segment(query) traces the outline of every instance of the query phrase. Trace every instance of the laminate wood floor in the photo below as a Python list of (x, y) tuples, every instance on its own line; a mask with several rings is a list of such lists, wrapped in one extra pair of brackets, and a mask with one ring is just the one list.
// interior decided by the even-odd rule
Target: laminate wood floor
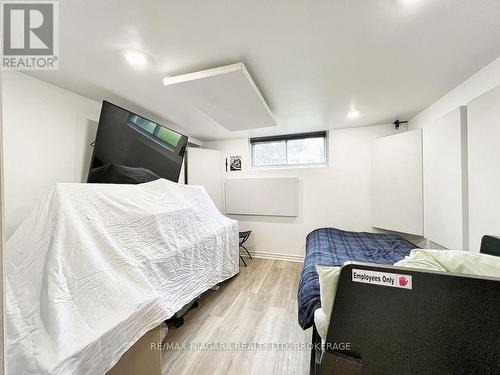
[[(241, 266), (239, 275), (224, 283), (218, 292), (207, 292), (200, 298), (199, 307), (191, 310), (184, 317), (186, 322), (180, 328), (169, 330), (162, 355), (162, 375), (224, 375), (228, 374), (243, 375), (308, 374), (310, 353), (303, 345), (311, 342), (311, 330), (303, 331), (297, 323), (297, 289), (302, 267), (302, 263), (259, 259), (247, 260), (248, 268)], [(286, 350), (264, 349), (265, 344), (269, 349), (272, 344)]]

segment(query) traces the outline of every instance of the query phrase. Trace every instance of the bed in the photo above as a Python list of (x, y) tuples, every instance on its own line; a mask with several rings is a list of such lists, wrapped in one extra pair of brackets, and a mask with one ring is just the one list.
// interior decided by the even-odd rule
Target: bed
[(320, 307), (320, 300), (319, 281), (315, 265), (334, 266), (340, 266), (346, 262), (353, 261), (380, 264), (393, 264), (408, 255), (416, 246), (398, 235), (374, 233), (344, 231), (336, 228), (322, 228), (313, 231), (306, 237), (306, 254), (298, 291), (298, 320), (301, 327), (305, 329), (313, 327), (314, 311)]
[(6, 341), (8, 374), (104, 374), (114, 366), (125, 352), (146, 333), (173, 315), (189, 302), (213, 286), (239, 273), (238, 224), (220, 213), (202, 187), (181, 185), (161, 179), (156, 181), (135, 185), (93, 184), (57, 184), (8, 241), (5, 250), (6, 302)]
[(313, 325), (310, 374), (413, 374), (500, 374), (500, 338), (498, 334), (500, 330), (500, 300), (500, 258), (494, 255), (500, 254), (500, 239), (485, 236), (480, 253), (451, 250), (431, 250), (415, 249), (406, 257), (394, 265), (385, 265), (355, 262), (347, 262), (339, 270), (338, 284), (333, 292), (334, 303), (325, 338), (321, 339)]

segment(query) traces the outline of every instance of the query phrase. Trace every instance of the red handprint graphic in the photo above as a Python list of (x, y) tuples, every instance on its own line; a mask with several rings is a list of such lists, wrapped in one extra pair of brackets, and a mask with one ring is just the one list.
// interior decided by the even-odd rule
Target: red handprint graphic
[(404, 287), (405, 286), (408, 284), (408, 279), (404, 277), (400, 277), (399, 280), (399, 285)]

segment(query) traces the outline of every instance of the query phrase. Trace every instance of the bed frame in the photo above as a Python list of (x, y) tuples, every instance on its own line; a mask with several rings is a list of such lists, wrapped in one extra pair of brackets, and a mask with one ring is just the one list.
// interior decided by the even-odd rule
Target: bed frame
[[(500, 374), (500, 279), (412, 269), (399, 267), (360, 263), (346, 263), (342, 268), (324, 350), (321, 350), (321, 340), (313, 325), (313, 349), (311, 353), (311, 374), (333, 375), (350, 374)], [(395, 275), (396, 285), (401, 275), (407, 280), (406, 287), (395, 287), (353, 281), (353, 272), (362, 273), (367, 271)], [(488, 249), (500, 249), (500, 239), (488, 237)]]

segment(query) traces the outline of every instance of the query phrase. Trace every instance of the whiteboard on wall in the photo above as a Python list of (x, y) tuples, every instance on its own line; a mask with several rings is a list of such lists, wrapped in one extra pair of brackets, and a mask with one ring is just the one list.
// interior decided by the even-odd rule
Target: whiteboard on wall
[(422, 185), (422, 140), (421, 129), (376, 139), (373, 143), (372, 176), (372, 226), (378, 228), (417, 235), (423, 235), (423, 208)]
[(236, 178), (226, 179), (225, 186), (226, 200), (226, 214), (245, 215), (272, 216), (277, 216), (294, 217), (298, 216), (299, 206), (299, 181), (297, 177), (284, 177), (280, 178)]
[(468, 250), (467, 172), (467, 107), (460, 107), (427, 126), (423, 130), (423, 165), (424, 187), (424, 237), (436, 243), (449, 249)]
[(484, 234), (489, 234), (500, 237), (500, 86), (499, 86), (468, 103), (468, 134), (469, 182), (469, 250), (479, 250), (481, 239)]

